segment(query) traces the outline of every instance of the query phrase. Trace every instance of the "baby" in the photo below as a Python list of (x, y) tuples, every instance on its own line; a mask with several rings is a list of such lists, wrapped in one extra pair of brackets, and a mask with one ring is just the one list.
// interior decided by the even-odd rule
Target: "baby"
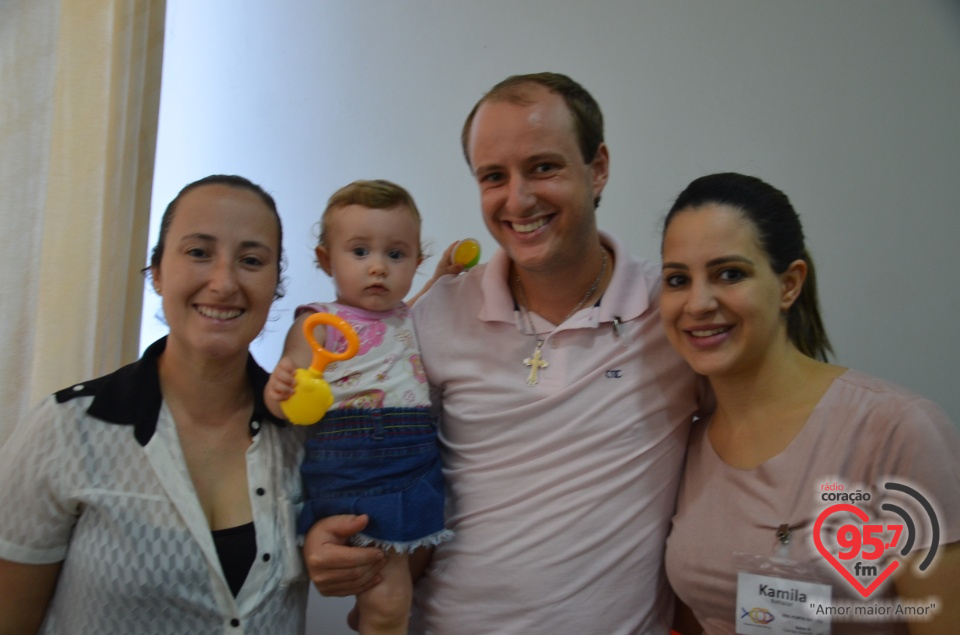
[[(402, 302), (423, 259), (420, 242), (420, 215), (412, 198), (404, 188), (384, 180), (352, 182), (332, 195), (322, 216), (319, 243), (315, 250), (319, 266), (333, 279), (337, 302), (308, 304), (297, 308), (297, 317), (286, 338), (284, 352), (265, 389), (266, 404), (277, 417), (284, 417), (279, 404), (293, 395), (295, 369), (310, 366), (313, 350), (303, 336), (303, 321), (314, 312), (332, 313), (349, 322), (359, 336), (360, 350), (354, 358), (329, 365), (323, 375), (334, 394), (334, 405), (312, 429), (301, 470), (306, 501), (298, 521), (298, 530), (303, 536), (318, 519), (339, 514), (366, 514), (369, 518), (366, 528), (354, 538), (355, 544), (379, 546), (387, 556), (380, 583), (357, 596), (360, 634), (406, 633), (412, 594), (410, 555), (453, 538), (444, 527), (444, 490), (434, 422), (429, 413), (429, 392), (408, 307)], [(338, 352), (346, 346), (342, 334), (336, 328), (319, 326), (313, 336), (328, 350)]]

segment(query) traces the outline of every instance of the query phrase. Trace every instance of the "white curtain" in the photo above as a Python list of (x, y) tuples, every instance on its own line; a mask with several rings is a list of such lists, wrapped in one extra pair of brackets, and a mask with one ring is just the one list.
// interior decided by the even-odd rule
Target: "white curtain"
[(0, 0), (0, 264), (0, 396), (3, 414), (0, 420), (0, 444), (33, 403), (49, 392), (109, 371), (136, 358), (143, 282), (139, 272), (145, 261), (160, 85), (165, 0)]

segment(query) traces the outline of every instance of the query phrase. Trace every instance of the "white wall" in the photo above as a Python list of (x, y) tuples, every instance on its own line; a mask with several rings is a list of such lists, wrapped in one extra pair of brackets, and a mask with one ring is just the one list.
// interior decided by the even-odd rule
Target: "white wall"
[[(659, 221), (675, 195), (694, 177), (719, 170), (755, 174), (787, 192), (801, 213), (819, 270), (824, 313), (839, 362), (890, 379), (935, 399), (960, 423), (960, 353), (957, 245), (960, 238), (960, 115), (960, 4), (955, 0), (725, 0), (638, 1), (634, 0), (487, 0), (467, 3), (444, 0), (273, 0), (169, 0), (154, 205), (156, 216), (184, 183), (214, 172), (239, 173), (263, 184), (276, 196), (284, 221), (289, 267), (288, 297), (276, 305), (275, 320), (253, 350), (267, 368), (275, 362), (295, 304), (330, 297), (330, 285), (311, 263), (316, 221), (331, 191), (357, 178), (388, 178), (410, 188), (425, 217), (424, 234), (438, 254), (447, 243), (469, 234), (481, 238), (487, 256), (495, 248), (482, 226), (476, 191), (459, 151), (459, 130), (466, 113), (489, 86), (511, 74), (547, 70), (568, 73), (593, 93), (604, 109), (613, 170), (600, 211), (601, 226), (618, 233), (636, 254), (658, 257)], [(313, 624), (329, 620), (322, 633), (338, 633), (345, 604), (326, 601), (311, 606)], [(157, 303), (149, 295), (144, 345), (155, 337)]]

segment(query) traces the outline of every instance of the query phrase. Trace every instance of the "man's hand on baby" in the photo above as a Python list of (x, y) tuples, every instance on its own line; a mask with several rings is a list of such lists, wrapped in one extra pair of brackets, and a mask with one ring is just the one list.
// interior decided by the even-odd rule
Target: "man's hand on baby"
[(356, 595), (374, 586), (382, 580), (379, 574), (386, 560), (384, 553), (377, 548), (348, 546), (350, 538), (366, 526), (369, 517), (363, 515), (359, 516), (341, 515), (321, 519), (311, 528), (305, 537), (303, 553), (309, 575), (318, 591), (325, 596), (345, 596)]

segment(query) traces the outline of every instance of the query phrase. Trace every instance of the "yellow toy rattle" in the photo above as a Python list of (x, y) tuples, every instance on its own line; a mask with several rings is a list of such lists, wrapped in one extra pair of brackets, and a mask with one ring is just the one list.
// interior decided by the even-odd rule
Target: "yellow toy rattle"
[[(359, 351), (359, 339), (355, 331), (349, 323), (336, 315), (325, 313), (313, 313), (303, 323), (304, 335), (314, 352), (310, 367), (297, 369), (294, 376), (296, 384), (294, 394), (286, 400), (280, 403), (281, 410), (291, 423), (299, 425), (310, 425), (319, 421), (335, 401), (329, 385), (322, 377), (323, 372), (329, 363), (350, 359)], [(317, 341), (313, 333), (315, 327), (323, 324), (333, 326), (342, 333), (347, 343), (346, 350), (340, 353), (334, 353), (323, 348)]]
[(462, 264), (465, 270), (469, 269), (479, 263), (480, 255), (480, 243), (475, 239), (471, 238), (467, 238), (457, 242), (451, 254), (451, 260), (453, 264)]

